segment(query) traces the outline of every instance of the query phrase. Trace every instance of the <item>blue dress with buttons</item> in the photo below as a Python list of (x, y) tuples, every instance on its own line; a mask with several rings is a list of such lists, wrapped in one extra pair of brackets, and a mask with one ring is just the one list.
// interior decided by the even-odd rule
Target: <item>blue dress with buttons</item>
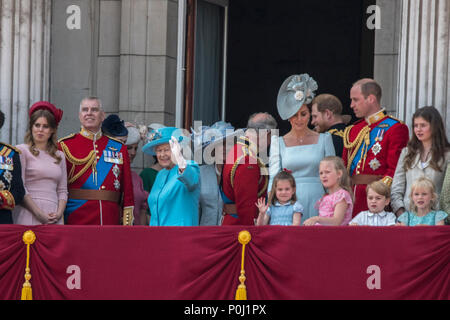
[(149, 208), (151, 213), (150, 226), (199, 226), (199, 211), (200, 179), (200, 170), (198, 164), (192, 161), (188, 161), (187, 166), (182, 174), (179, 173), (178, 166), (174, 166), (171, 170), (162, 169), (157, 176), (148, 199)]
[(291, 204), (290, 202), (283, 205), (277, 202), (269, 207), (266, 213), (270, 218), (269, 225), (286, 226), (293, 226), (293, 217), (294, 213), (303, 213), (304, 209), (302, 205), (298, 202)]

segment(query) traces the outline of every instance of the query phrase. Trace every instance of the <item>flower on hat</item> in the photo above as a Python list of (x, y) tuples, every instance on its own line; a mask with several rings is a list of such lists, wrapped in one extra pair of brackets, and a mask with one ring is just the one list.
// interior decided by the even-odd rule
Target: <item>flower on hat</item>
[(302, 91), (298, 91), (294, 94), (296, 95), (294, 96), (297, 101), (302, 101), (304, 98), (304, 93)]
[(147, 137), (147, 141), (149, 142), (157, 140), (161, 138), (162, 137), (161, 133), (157, 130), (153, 130), (153, 131), (148, 133)]
[(294, 96), (295, 100), (300, 101), (306, 104), (311, 103), (315, 96), (314, 91), (316, 91), (318, 88), (317, 82), (311, 77), (307, 74), (298, 75), (293, 77), (286, 90), (295, 92)]

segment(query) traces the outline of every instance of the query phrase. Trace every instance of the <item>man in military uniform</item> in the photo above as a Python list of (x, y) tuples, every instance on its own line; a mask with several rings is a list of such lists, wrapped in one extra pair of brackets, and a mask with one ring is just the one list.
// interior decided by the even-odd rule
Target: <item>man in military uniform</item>
[(254, 219), (257, 218), (258, 210), (255, 204), (258, 198), (266, 196), (268, 181), (268, 172), (265, 163), (259, 158), (258, 153), (266, 152), (270, 142), (270, 130), (277, 127), (275, 119), (270, 115), (266, 113), (259, 113), (250, 117), (247, 130), (245, 136), (239, 138), (237, 144), (229, 152), (223, 168), (221, 186), (221, 191), (224, 202), (224, 216), (222, 225), (254, 225)]
[(341, 101), (335, 96), (330, 94), (320, 94), (312, 101), (311, 123), (314, 127), (315, 132), (322, 133), (329, 132), (332, 136), (336, 156), (342, 157), (343, 147), (343, 141), (344, 131), (347, 125), (351, 121), (351, 116), (341, 114), (343, 109)]
[[(20, 204), (24, 198), (25, 192), (21, 175), (20, 153), (18, 149), (5, 143), (0, 142), (0, 224), (13, 224), (12, 211), (16, 205)], [(0, 129), (4, 123), (4, 114), (0, 110)]]
[(386, 114), (380, 103), (382, 94), (380, 85), (371, 79), (362, 79), (355, 83), (350, 91), (351, 106), (356, 116), (361, 119), (352, 126), (347, 127), (344, 134), (344, 144), (343, 159), (350, 173), (354, 187), (355, 201), (353, 212), (353, 217), (362, 211), (368, 210), (366, 196), (366, 185), (374, 181), (379, 180), (391, 186), (397, 164), (401, 151), (407, 144), (409, 138), (408, 127), (400, 121)]
[(71, 225), (118, 225), (122, 216), (124, 225), (132, 225), (132, 221), (134, 204), (130, 165), (127, 147), (120, 141), (104, 135), (100, 129), (105, 116), (100, 99), (93, 97), (88, 97), (81, 101), (79, 116), (81, 124), (81, 131), (59, 140), (60, 148), (65, 154), (67, 165), (69, 197), (65, 213), (65, 223)]

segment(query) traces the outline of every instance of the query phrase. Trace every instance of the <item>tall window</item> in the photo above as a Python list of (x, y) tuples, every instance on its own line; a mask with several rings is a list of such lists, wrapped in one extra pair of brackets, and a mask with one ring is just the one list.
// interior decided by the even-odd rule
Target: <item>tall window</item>
[(188, 19), (186, 65), (186, 86), (185, 119), (184, 124), (186, 128), (192, 126), (194, 121), (202, 121), (203, 125), (210, 125), (222, 119), (224, 115), (224, 91), (225, 75), (224, 71), (226, 58), (225, 52), (227, 1), (209, 0), (189, 0)]

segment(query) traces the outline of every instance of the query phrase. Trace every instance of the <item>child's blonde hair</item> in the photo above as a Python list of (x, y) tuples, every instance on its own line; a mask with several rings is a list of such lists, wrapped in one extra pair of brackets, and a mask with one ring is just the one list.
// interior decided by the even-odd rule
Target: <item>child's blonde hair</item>
[(295, 179), (290, 172), (286, 171), (281, 171), (275, 176), (273, 181), (271, 190), (269, 194), (268, 201), (268, 205), (271, 206), (274, 202), (274, 200), (277, 201), (279, 200), (276, 197), (276, 187), (279, 181), (284, 180), (286, 180), (290, 182), (291, 186), (294, 190), (293, 196), (292, 197), (290, 201), (292, 205), (293, 204), (297, 201), (296, 192), (295, 193), (296, 188), (296, 184)]
[(414, 191), (414, 190), (418, 188), (427, 190), (432, 194), (431, 207), (432, 210), (437, 210), (438, 196), (435, 190), (436, 190), (433, 182), (429, 179), (425, 177), (421, 177), (414, 182), (411, 187), (410, 198), (410, 210), (414, 212), (417, 212), (417, 207), (412, 199)]
[(329, 156), (322, 159), (321, 163), (324, 162), (328, 162), (333, 163), (334, 167), (337, 172), (340, 171), (342, 172), (342, 175), (339, 181), (339, 186), (343, 189), (349, 192), (353, 200), (353, 193), (351, 185), (351, 180), (346, 167), (342, 159), (342, 158), (334, 156)]
[(366, 186), (366, 194), (368, 194), (369, 190), (370, 189), (377, 193), (378, 194), (387, 198), (388, 199), (392, 198), (391, 197), (391, 191), (390, 187), (381, 181), (375, 181)]

